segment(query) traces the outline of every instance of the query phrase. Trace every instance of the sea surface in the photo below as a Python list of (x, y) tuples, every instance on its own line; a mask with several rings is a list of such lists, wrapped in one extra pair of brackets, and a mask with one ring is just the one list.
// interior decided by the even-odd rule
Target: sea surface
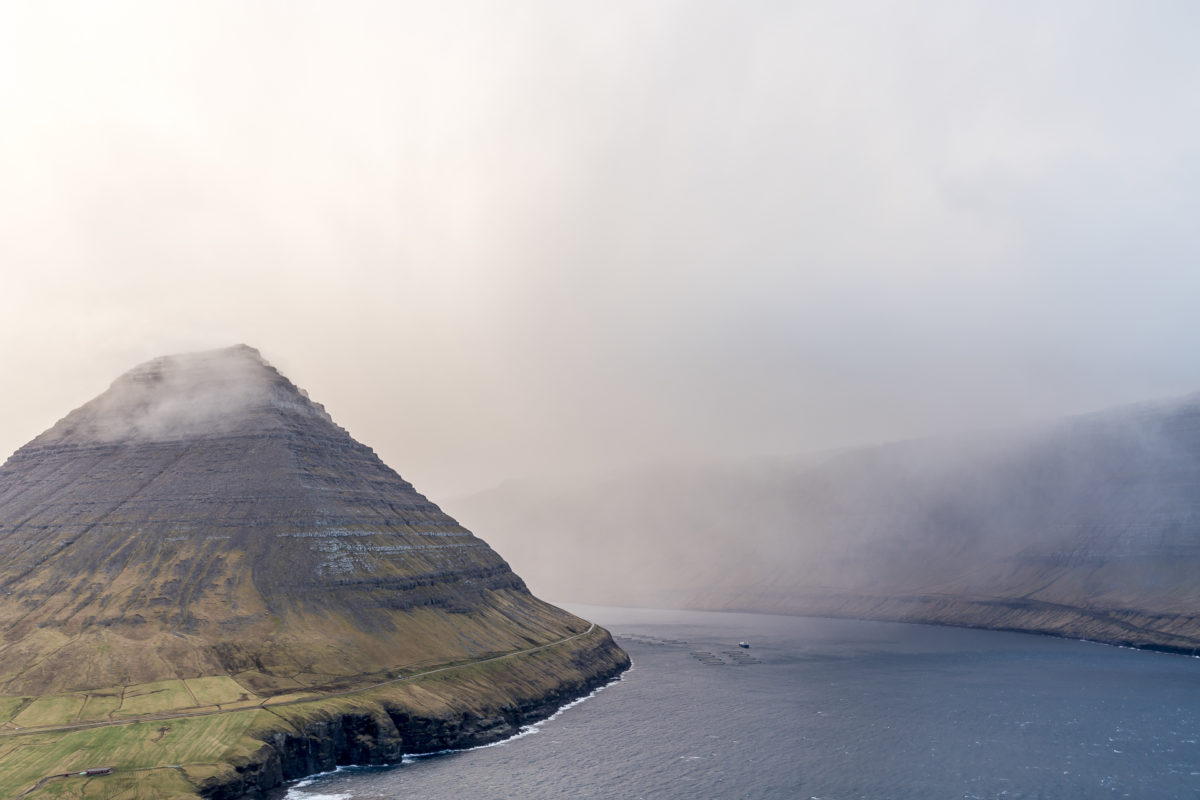
[(619, 680), (520, 737), (490, 747), (413, 759), (396, 768), (351, 768), (294, 784), (287, 800), (494, 800), (500, 798), (798, 798), (802, 800), (1030, 798), (1200, 798), (1200, 659), (1039, 636), (927, 626), (765, 615), (568, 606), (571, 611), (606, 626), (633, 658), (634, 668)]

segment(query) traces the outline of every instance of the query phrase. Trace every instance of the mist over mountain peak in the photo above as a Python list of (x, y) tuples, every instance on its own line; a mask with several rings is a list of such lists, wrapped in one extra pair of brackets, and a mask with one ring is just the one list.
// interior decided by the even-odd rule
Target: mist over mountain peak
[(72, 412), (29, 444), (33, 446), (182, 440), (229, 435), (285, 425), (288, 417), (317, 420), (333, 424), (326, 410), (271, 366), (256, 349), (242, 343), (228, 348), (163, 356), (140, 364), (117, 378), (107, 391)]
[[(41, 644), (8, 648), (0, 659), (0, 690), (40, 691), (53, 687), (98, 687), (237, 671), (254, 662), (265, 686), (279, 687), (298, 671), (334, 675), (364, 674), (410, 658), (463, 658), (478, 648), (497, 651), (578, 631), (581, 621), (534, 598), (504, 560), (351, 436), (250, 346), (159, 357), (126, 371), (105, 391), (14, 453), (0, 469), (0, 635), (9, 644), (34, 642), (38, 630), (55, 630), (73, 641), (47, 657)], [(459, 634), (470, 627), (469, 644)]]

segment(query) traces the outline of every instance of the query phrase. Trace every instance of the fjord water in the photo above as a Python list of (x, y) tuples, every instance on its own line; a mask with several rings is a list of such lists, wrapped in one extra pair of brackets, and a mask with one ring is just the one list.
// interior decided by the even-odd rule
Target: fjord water
[(455, 798), (793, 798), (831, 800), (854, 798), (1179, 798), (1200, 796), (1200, 659), (1032, 635), (914, 625), (762, 615), (570, 606), (571, 611), (608, 627), (635, 662), (623, 679), (540, 726), (536, 732), (496, 746), (412, 760), (397, 769), (348, 769), (292, 787), (287, 800), (437, 800)]

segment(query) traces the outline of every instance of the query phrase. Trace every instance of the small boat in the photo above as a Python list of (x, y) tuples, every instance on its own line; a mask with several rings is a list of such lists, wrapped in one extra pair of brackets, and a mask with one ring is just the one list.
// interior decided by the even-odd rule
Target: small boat
[(745, 649), (749, 649), (750, 645), (746, 642), (742, 641), (738, 643), (738, 646)]

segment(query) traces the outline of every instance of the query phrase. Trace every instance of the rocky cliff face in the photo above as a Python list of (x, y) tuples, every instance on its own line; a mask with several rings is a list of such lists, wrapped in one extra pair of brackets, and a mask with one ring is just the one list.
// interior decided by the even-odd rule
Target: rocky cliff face
[(261, 695), (340, 683), (368, 673), (382, 674), (397, 664), (445, 662), (530, 646), (584, 630), (587, 623), (536, 599), (497, 553), (448, 516), (332, 421), (327, 413), (247, 346), (157, 359), (122, 375), (111, 388), (17, 451), (0, 469), (0, 694), (38, 694), (209, 675), (234, 675)]
[(479, 687), (423, 686), (423, 701), (435, 698), (436, 706), (415, 708), (406, 699), (385, 692), (369, 693), (350, 706), (328, 711), (321, 707), (281, 709), (271, 725), (255, 733), (261, 745), (221, 773), (198, 782), (198, 793), (206, 800), (274, 799), (285, 782), (345, 765), (396, 764), (405, 756), (468, 748), (497, 742), (517, 734), (523, 726), (544, 719), (566, 704), (606, 684), (629, 665), (624, 655), (605, 634), (580, 643), (573, 651), (552, 653), (547, 663), (504, 666), (505, 675), (487, 679), (487, 697), (480, 696)]
[(460, 503), (457, 511), (475, 524), (486, 524), (535, 586), (552, 593), (561, 590), (540, 566), (545, 553), (521, 551), (514, 530), (526, 539), (541, 535), (563, 549), (597, 547), (589, 562), (612, 565), (609, 580), (574, 585), (574, 597), (594, 602), (629, 602), (868, 617), (1036, 631), (1191, 652), (1200, 643), (1200, 463), (1200, 395), (1067, 419), (1041, 429), (898, 443), (801, 461), (731, 465), (698, 470), (658, 470), (614, 480), (602, 488), (516, 497), (503, 491)]

